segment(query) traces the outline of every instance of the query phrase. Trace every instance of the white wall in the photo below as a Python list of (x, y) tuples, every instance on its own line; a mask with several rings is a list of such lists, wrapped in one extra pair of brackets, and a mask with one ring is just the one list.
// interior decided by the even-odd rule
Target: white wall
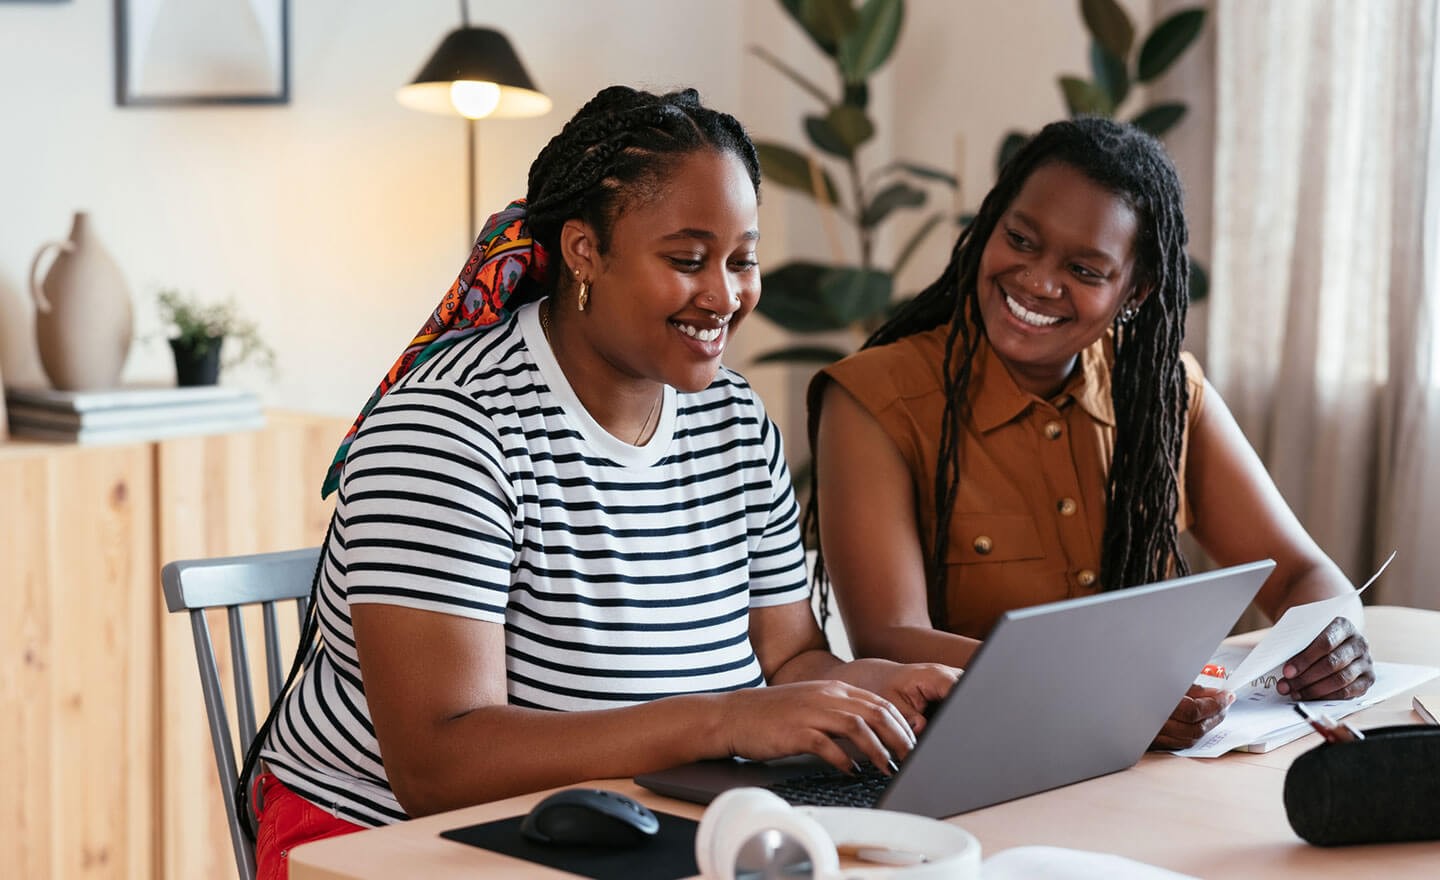
[[(466, 255), (463, 123), (404, 109), (393, 98), (459, 17), (453, 0), (295, 0), (292, 4), (292, 99), (282, 107), (122, 108), (115, 105), (112, 0), (73, 0), (67, 3), (0, 4), (0, 372), (9, 384), (42, 384), (24, 275), (38, 246), (67, 232), (71, 211), (84, 208), (128, 277), (136, 307), (137, 341), (123, 377), (128, 381), (168, 379), (172, 369), (155, 314), (154, 293), (171, 285), (211, 298), (236, 294), (278, 352), (282, 373), (275, 379), (241, 371), (226, 379), (260, 389), (270, 404), (343, 414), (355, 410), (451, 280)], [(472, 19), (505, 30), (556, 110), (541, 119), (481, 123), (481, 214), (522, 193), (529, 160), (572, 112), (604, 84), (695, 85), (710, 104), (736, 113), (758, 135), (801, 144), (799, 116), (812, 105), (796, 88), (746, 50), (760, 42), (821, 82), (830, 82), (824, 60), (772, 0), (535, 0), (507, 7), (471, 0)], [(1073, 0), (911, 0), (898, 54), (877, 80), (873, 107), (881, 135), (862, 158), (873, 166), (890, 152), (953, 169), (957, 134), (965, 139), (966, 203), (971, 208), (992, 180), (993, 153), (1004, 130), (1032, 128), (1064, 113), (1055, 80), (1059, 72), (1085, 72), (1086, 36)], [(763, 260), (773, 265), (795, 255), (829, 256), (812, 205), (772, 186), (762, 202)], [(802, 370), (758, 366), (747, 371), (791, 438), (792, 451), (803, 450)], [(936, 274), (946, 258), (949, 234), (936, 234), (901, 283), (911, 291)], [(739, 368), (779, 336), (755, 319), (728, 359)]]
[[(111, 0), (76, 0), (63, 4), (0, 4), (0, 368), (9, 384), (44, 383), (33, 344), (33, 313), (24, 290), (30, 257), (43, 241), (65, 235), (72, 210), (86, 209), (132, 285), (139, 334), (156, 337), (133, 348), (125, 379), (167, 378), (172, 368), (157, 326), (153, 296), (160, 286), (176, 286), (209, 297), (238, 296), (278, 352), (283, 373), (276, 381), (238, 373), (235, 379), (261, 388), (272, 404), (343, 413), (355, 410), (452, 280), (468, 252), (464, 188), (464, 126), (460, 120), (408, 111), (393, 99), (459, 17), (454, 0), (296, 0), (292, 4), (292, 100), (280, 107), (122, 108), (114, 104), (113, 7)], [(742, 17), (731, 5), (704, 0), (609, 0), (606, 4), (534, 0), (504, 8), (502, 21), (484, 18), (498, 5), (472, 1), (472, 18), (504, 29), (556, 110), (541, 119), (482, 123), (481, 215), (523, 192), (528, 162), (564, 120), (603, 84), (696, 85), (716, 107), (739, 105)]]

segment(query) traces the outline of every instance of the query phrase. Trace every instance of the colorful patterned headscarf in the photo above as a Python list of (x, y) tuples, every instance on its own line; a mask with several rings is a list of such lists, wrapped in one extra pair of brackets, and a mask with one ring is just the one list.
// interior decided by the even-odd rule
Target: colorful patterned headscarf
[(507, 320), (512, 312), (505, 305), (526, 273), (539, 281), (546, 277), (548, 258), (543, 248), (532, 241), (528, 227), (525, 201), (520, 198), (490, 217), (481, 231), (463, 269), (432, 314), (382, 379), (343, 439), (329, 468), (322, 487), (322, 499), (338, 488), (343, 465), (361, 424), (384, 394), (404, 376), (450, 346), (488, 326)]

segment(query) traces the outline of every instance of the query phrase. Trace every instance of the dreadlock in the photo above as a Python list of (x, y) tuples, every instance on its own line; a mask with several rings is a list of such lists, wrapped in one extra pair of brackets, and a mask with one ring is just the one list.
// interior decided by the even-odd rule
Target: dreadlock
[[(742, 125), (731, 115), (704, 107), (694, 88), (658, 95), (622, 86), (605, 87), (585, 104), (542, 149), (528, 170), (527, 219), (534, 240), (552, 254), (559, 254), (560, 231), (567, 220), (581, 218), (596, 230), (598, 250), (607, 253), (614, 222), (622, 212), (657, 196), (674, 166), (693, 151), (707, 149), (739, 157), (758, 193), (761, 174), (756, 150)], [(569, 272), (551, 272), (549, 280), (518, 288), (512, 301), (517, 306), (551, 292)]]
[[(1188, 398), (1186, 376), (1180, 357), (1189, 293), (1188, 237), (1179, 175), (1159, 142), (1139, 129), (1099, 117), (1082, 117), (1049, 124), (1006, 163), (971, 224), (959, 235), (944, 272), (866, 340), (865, 348), (887, 344), (950, 322), (943, 365), (945, 399), (934, 488), (937, 514), (927, 573), (928, 608), (933, 626), (944, 627), (948, 618), (945, 562), (960, 473), (960, 440), (970, 405), (968, 393), (974, 357), (984, 330), (976, 287), (981, 255), (1002, 216), (1036, 168), (1053, 164), (1067, 165), (1124, 200), (1137, 214), (1135, 289), (1151, 291), (1131, 321), (1115, 323), (1112, 395), (1116, 417), (1115, 445), (1106, 494), (1106, 523), (1102, 539), (1100, 582), (1105, 591), (1148, 583), (1190, 570), (1178, 545), (1179, 468)], [(804, 526), (817, 548), (816, 584), (821, 593), (822, 613), (828, 614), (828, 583), (820, 544), (818, 486), (808, 501)], [(815, 445), (823, 383), (813, 383), (809, 394), (811, 444)]]

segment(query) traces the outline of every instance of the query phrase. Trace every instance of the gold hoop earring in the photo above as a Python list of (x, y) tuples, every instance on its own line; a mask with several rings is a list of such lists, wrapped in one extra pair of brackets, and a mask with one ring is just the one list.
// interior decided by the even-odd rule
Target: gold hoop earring
[(578, 309), (581, 313), (585, 311), (589, 295), (589, 285), (588, 281), (581, 281), (577, 297), (578, 303)]

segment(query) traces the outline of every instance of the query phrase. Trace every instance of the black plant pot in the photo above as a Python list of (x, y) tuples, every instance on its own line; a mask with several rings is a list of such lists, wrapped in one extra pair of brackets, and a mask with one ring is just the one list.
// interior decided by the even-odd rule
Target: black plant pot
[(175, 338), (169, 340), (174, 355), (178, 386), (199, 386), (216, 384), (219, 378), (221, 349), (224, 337), (211, 337), (200, 342), (182, 338)]

